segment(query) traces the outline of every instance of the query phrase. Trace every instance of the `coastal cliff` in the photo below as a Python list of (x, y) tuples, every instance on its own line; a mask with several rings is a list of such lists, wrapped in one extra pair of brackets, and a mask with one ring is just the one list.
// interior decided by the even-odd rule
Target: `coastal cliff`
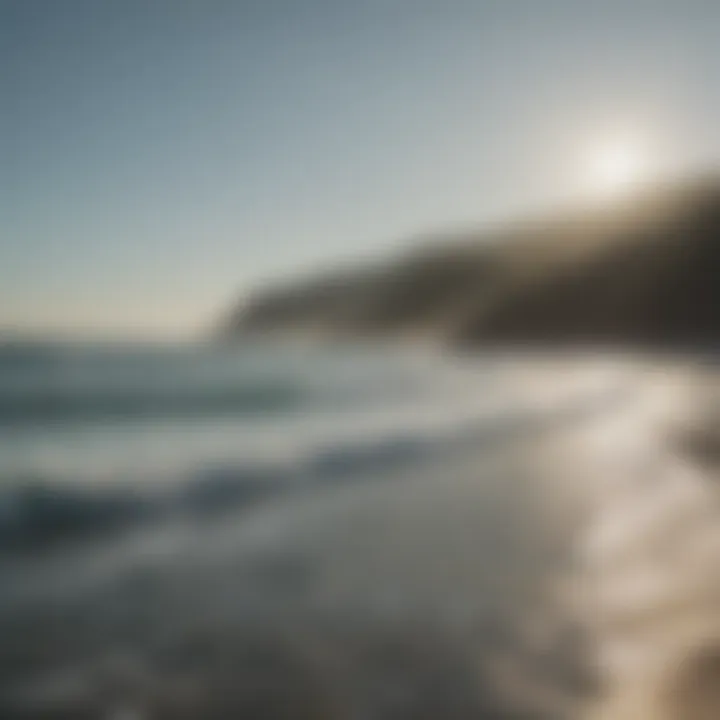
[(648, 188), (611, 203), (514, 222), (497, 228), (444, 238), (379, 264), (349, 272), (320, 275), (309, 280), (261, 290), (235, 310), (220, 331), (223, 337), (232, 339), (249, 334), (335, 338), (421, 337), (449, 345), (566, 343), (679, 345), (714, 344), (720, 332), (720, 177), (705, 178)]

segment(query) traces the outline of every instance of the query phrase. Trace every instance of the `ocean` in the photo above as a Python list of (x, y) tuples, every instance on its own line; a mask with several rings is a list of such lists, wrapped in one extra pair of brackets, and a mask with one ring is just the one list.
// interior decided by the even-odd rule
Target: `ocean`
[(399, 467), (422, 461), (443, 449), (527, 417), (529, 400), (504, 379), (513, 363), (506, 358), (460, 358), (430, 352), (381, 350), (361, 346), (319, 349), (267, 344), (246, 347), (93, 345), (8, 346), (0, 355), (0, 552), (42, 549), (87, 535), (101, 534), (172, 516), (208, 513), (269, 499), (273, 495), (329, 483), (390, 477)]
[(428, 353), (415, 354), (354, 348), (322, 350), (273, 345), (248, 347), (89, 345), (8, 346), (0, 353), (0, 537), (5, 549), (36, 549), (75, 539), (75, 535), (102, 533), (178, 513), (195, 514), (225, 509), (317, 483), (384, 475), (433, 451), (483, 420), (495, 422), (508, 410), (509, 392), (493, 386), (493, 363), (487, 360), (478, 374), (477, 361), (452, 360)]
[[(653, 528), (683, 503), (688, 519), (707, 514), (709, 488), (688, 478), (685, 466), (663, 448), (655, 419), (670, 376), (650, 371), (627, 357), (509, 354), (450, 355), (422, 348), (314, 347), (266, 342), (244, 346), (68, 344), (9, 346), (0, 354), (0, 712), (2, 718), (246, 718), (292, 720), (513, 717), (540, 718), (579, 717), (580, 708), (598, 693), (597, 674), (630, 673), (659, 654), (657, 640), (614, 635), (602, 622), (626, 623), (625, 613), (652, 609), (656, 590)], [(614, 560), (618, 544), (639, 556), (636, 565)], [(672, 590), (673, 564), (660, 564), (660, 575)]]

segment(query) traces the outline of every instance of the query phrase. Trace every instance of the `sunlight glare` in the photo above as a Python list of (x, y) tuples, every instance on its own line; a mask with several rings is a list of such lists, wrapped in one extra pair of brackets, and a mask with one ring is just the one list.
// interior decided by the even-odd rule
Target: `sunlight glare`
[(626, 139), (618, 139), (598, 144), (588, 152), (586, 168), (588, 188), (593, 194), (610, 195), (622, 194), (649, 177), (649, 156), (642, 144)]

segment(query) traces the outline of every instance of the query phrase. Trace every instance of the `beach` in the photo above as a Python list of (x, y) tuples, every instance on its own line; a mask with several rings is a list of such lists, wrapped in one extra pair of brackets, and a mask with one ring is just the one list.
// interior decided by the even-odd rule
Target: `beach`
[[(142, 717), (373, 718), (578, 717), (655, 673), (661, 659), (703, 639), (715, 609), (712, 600), (714, 490), (707, 464), (675, 451), (672, 441), (680, 413), (666, 410), (695, 402), (698, 371), (675, 362), (600, 361), (583, 358), (514, 366), (510, 375), (516, 396), (526, 398), (525, 419), (465, 433), (404, 467), (366, 469), (352, 479), (328, 481), (201, 518), (180, 515), (146, 523), (118, 538), (5, 562), (2, 604), (2, 684), (8, 717)], [(705, 620), (701, 634), (699, 607)]]

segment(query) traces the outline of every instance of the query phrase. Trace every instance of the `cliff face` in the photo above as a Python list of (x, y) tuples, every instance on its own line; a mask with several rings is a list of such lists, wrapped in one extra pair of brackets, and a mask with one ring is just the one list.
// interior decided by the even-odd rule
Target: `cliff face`
[(705, 180), (649, 190), (615, 205), (511, 226), (490, 235), (479, 233), (436, 244), (378, 267), (344, 275), (326, 276), (285, 288), (265, 291), (234, 313), (223, 335), (233, 337), (246, 333), (283, 334), (312, 334), (333, 337), (421, 336), (452, 344), (506, 343), (713, 344), (720, 337), (720, 180)]

